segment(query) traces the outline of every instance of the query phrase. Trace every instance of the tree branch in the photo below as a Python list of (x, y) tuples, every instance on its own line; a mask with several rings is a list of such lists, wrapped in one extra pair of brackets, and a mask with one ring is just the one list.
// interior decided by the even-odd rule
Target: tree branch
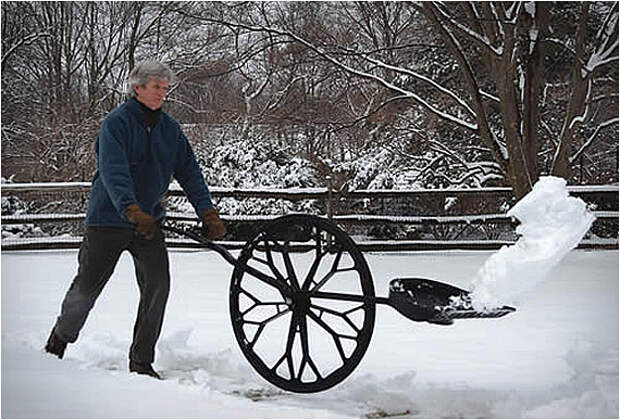
[(601, 130), (605, 128), (614, 124), (618, 124), (620, 118), (616, 117), (599, 124), (594, 132), (584, 143), (580, 148), (569, 160), (571, 164), (581, 156), (591, 145)]

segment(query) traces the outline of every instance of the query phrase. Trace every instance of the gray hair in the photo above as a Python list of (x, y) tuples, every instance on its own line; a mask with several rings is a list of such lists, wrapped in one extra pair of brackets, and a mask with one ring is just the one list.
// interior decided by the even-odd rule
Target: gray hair
[(162, 79), (166, 79), (171, 83), (173, 80), (174, 75), (171, 69), (166, 64), (155, 61), (145, 61), (137, 64), (130, 72), (128, 80), (128, 92), (129, 97), (135, 97), (134, 86), (144, 86), (149, 80), (149, 78)]

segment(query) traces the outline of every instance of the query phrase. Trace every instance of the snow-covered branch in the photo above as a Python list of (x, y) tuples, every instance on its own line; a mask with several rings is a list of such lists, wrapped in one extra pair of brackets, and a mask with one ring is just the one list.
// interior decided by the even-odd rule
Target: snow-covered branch
[(290, 31), (277, 28), (260, 25), (251, 25), (240, 23), (227, 23), (230, 25), (236, 26), (250, 31), (265, 32), (288, 37), (310, 49), (321, 57), (347, 73), (373, 81), (391, 91), (396, 93), (400, 96), (414, 101), (427, 110), (440, 118), (451, 122), (463, 128), (473, 131), (478, 129), (477, 125), (464, 120), (458, 117), (441, 110), (416, 93), (402, 88), (380, 76), (363, 70), (357, 69), (343, 62), (316, 45), (296, 34)]
[(493, 102), (498, 103), (502, 102), (500, 100), (497, 96), (480, 89), (478, 92), (481, 96), (492, 101)]
[(263, 112), (270, 111), (276, 109), (285, 97), (287, 93), (299, 80), (304, 80), (308, 77), (306, 75), (302, 75), (293, 78), (285, 87), (274, 94), (276, 100), (268, 104)]
[(464, 34), (492, 53), (499, 57), (503, 52), (503, 46), (496, 47), (492, 45), (489, 39), (486, 35), (478, 33), (473, 29), (458, 22), (448, 13), (444, 11), (442, 7), (441, 8), (438, 3), (435, 10), (448, 22), (453, 26), (460, 30)]
[(595, 130), (588, 138), (574, 155), (569, 159), (570, 163), (574, 163), (593, 142), (598, 135), (601, 130), (611, 125), (618, 124), (620, 118), (616, 117), (604, 122), (598, 125)]
[(27, 46), (38, 40), (38, 39), (52, 36), (49, 32), (45, 31), (43, 32), (35, 33), (24, 37), (15, 42), (15, 44), (9, 47), (7, 51), (3, 51), (1, 62), (1, 67), (4, 71), (4, 69), (9, 57), (10, 57), (19, 49)]
[(470, 115), (475, 116), (475, 113), (467, 103), (454, 92), (448, 89), (431, 79), (412, 70), (396, 66), (390, 65), (379, 60), (366, 56), (363, 57), (372, 63), (384, 68), (400, 73), (405, 74), (429, 84), (442, 93), (448, 96), (466, 110)]
[(608, 64), (618, 60), (618, 47), (619, 43), (618, 36), (618, 5), (616, 2), (613, 7), (609, 10), (604, 23), (598, 31), (597, 36), (598, 45), (596, 49), (590, 57), (585, 67), (585, 70), (591, 73), (597, 68), (606, 64)]

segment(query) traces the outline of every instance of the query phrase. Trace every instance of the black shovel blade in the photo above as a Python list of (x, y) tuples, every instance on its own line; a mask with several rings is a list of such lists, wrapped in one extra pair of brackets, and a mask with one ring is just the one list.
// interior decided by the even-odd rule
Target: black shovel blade
[(451, 325), (455, 319), (482, 318), (498, 318), (515, 311), (515, 308), (507, 306), (481, 310), (474, 309), (471, 305), (471, 299), (468, 291), (448, 284), (432, 280), (417, 278), (398, 278), (390, 281), (388, 303), (400, 313), (411, 320), (442, 325)]

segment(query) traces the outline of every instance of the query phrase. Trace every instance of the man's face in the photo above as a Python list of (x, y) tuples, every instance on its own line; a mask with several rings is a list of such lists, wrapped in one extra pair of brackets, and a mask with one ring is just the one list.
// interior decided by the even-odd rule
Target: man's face
[(145, 85), (135, 86), (134, 89), (136, 95), (136, 99), (151, 109), (155, 110), (161, 107), (166, 93), (168, 89), (169, 81), (166, 79), (149, 78), (147, 83)]

